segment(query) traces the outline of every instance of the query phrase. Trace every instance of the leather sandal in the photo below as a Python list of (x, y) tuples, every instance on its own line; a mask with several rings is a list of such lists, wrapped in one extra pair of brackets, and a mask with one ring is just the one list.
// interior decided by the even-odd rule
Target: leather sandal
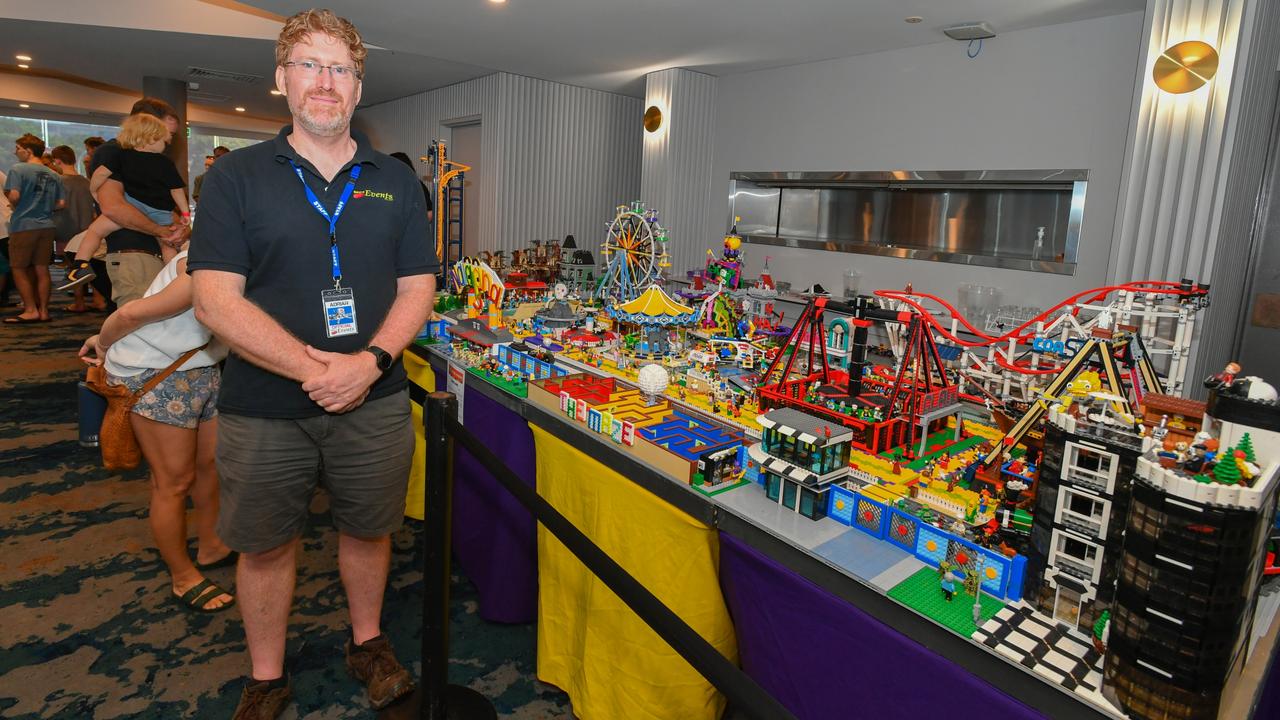
[[(180, 596), (170, 593), (175, 601), (194, 611), (205, 613), (218, 612), (232, 607), (235, 603), (235, 596), (207, 578), (206, 578)], [(207, 608), (207, 604), (221, 595), (231, 596), (231, 600), (217, 607)]]

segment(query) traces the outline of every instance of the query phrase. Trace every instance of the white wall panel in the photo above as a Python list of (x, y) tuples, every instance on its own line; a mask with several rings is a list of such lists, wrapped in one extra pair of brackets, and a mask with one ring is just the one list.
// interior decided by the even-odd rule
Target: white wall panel
[(568, 234), (576, 235), (580, 247), (596, 248), (616, 204), (633, 199), (639, 190), (641, 102), (634, 98), (504, 73), (498, 74), (367, 108), (357, 115), (358, 124), (382, 150), (404, 149), (413, 157), (423, 154), (433, 138), (448, 138), (447, 122), (474, 117), (481, 122), (484, 171), (479, 179), (486, 213), (480, 221), (478, 248), (508, 250), (526, 247), (531, 239), (561, 239)]
[(717, 78), (678, 67), (647, 74), (645, 107), (656, 105), (664, 112), (663, 125), (656, 133), (644, 133), (640, 199), (659, 212), (659, 220), (668, 231), (672, 273), (682, 276), (685, 270), (702, 265), (707, 248), (718, 248), (719, 235), (707, 231), (705, 216), (712, 204), (711, 181), (714, 140)]

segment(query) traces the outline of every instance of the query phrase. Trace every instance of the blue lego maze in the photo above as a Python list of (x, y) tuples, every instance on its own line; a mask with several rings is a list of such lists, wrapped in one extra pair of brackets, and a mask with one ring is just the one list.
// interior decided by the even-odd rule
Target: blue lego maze
[(642, 437), (689, 461), (695, 461), (705, 453), (730, 447), (741, 444), (743, 439), (740, 433), (685, 413), (681, 411), (674, 411), (661, 422), (641, 428), (637, 431)]

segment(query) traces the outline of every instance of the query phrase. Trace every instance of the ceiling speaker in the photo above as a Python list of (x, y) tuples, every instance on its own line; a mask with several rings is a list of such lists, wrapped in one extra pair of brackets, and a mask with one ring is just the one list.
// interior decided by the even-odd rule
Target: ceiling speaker
[(977, 23), (968, 23), (951, 26), (943, 29), (944, 34), (953, 39), (961, 41), (968, 41), (992, 38), (996, 36), (996, 33), (990, 24), (986, 22), (979, 22)]

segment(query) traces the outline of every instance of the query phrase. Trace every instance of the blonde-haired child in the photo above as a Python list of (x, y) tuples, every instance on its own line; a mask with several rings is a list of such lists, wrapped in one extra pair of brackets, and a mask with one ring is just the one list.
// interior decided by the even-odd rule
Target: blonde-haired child
[[(157, 225), (172, 225), (175, 221), (173, 212), (179, 213), (183, 224), (189, 223), (190, 213), (185, 192), (185, 183), (171, 160), (162, 154), (171, 133), (162, 121), (148, 114), (134, 114), (124, 120), (116, 141), (125, 152), (119, 153), (114, 163), (101, 165), (91, 179), (91, 192), (96, 196), (97, 191), (108, 178), (123, 183), (126, 200)], [(75, 256), (75, 266), (67, 273), (67, 282), (58, 289), (66, 290), (96, 278), (89, 262), (105, 237), (122, 227), (102, 213), (87, 229)], [(177, 254), (177, 250), (160, 242), (162, 258), (166, 263)]]

